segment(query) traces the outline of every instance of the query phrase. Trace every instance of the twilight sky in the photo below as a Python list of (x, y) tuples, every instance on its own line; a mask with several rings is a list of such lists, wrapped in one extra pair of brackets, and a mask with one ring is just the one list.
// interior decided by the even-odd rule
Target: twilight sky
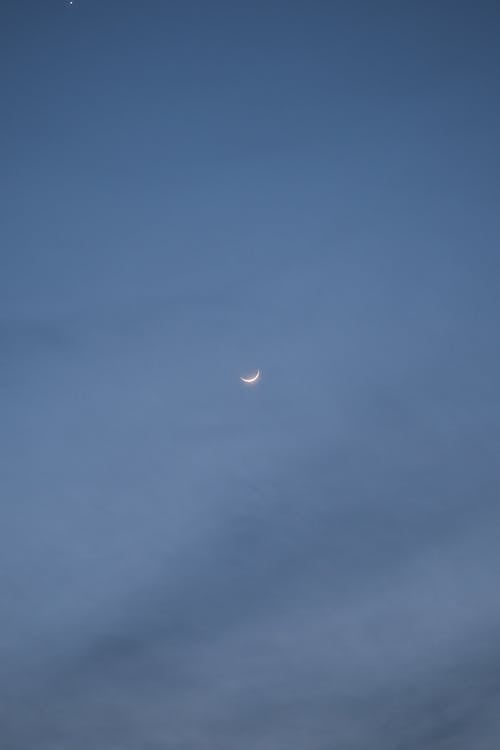
[[(0, 296), (0, 747), (4, 750), (495, 750), (500, 746), (500, 248), (500, 9), (494, 1), (220, 0), (5, 0), (0, 9), (1, 171)], [(238, 376), (260, 366), (264, 375), (258, 388), (242, 388)]]

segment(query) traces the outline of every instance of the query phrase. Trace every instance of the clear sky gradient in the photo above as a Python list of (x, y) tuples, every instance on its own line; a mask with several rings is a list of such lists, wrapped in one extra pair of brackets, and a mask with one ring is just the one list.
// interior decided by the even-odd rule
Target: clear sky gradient
[[(415, 1), (264, 2), (168, 0), (5, 0), (0, 8), (0, 748), (7, 750), (495, 750), (500, 746), (500, 515), (500, 248), (500, 10), (497, 2)], [(245, 389), (238, 376), (262, 368), (259, 386)]]

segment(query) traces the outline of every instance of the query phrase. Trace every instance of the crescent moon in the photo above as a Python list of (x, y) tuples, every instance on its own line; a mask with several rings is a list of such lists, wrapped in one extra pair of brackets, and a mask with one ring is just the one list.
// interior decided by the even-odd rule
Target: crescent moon
[(252, 376), (247, 378), (243, 377), (240, 377), (240, 380), (244, 383), (248, 384), (252, 384), (256, 382), (260, 377), (260, 370), (256, 370), (258, 371)]

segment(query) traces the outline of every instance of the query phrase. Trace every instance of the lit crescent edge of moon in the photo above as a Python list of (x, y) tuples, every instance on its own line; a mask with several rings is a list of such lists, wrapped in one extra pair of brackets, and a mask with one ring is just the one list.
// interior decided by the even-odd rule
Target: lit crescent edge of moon
[(256, 373), (256, 374), (249, 378), (241, 377), (240, 378), (241, 381), (246, 384), (252, 384), (256, 382), (260, 377), (260, 369), (258, 369)]

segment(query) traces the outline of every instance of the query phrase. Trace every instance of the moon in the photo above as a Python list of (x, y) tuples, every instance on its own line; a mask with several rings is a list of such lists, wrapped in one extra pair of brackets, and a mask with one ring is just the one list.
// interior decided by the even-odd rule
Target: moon
[(246, 384), (251, 384), (256, 383), (259, 379), (261, 374), (259, 368), (256, 373), (253, 375), (249, 377), (244, 377), (240, 376), (241, 383), (242, 382)]

